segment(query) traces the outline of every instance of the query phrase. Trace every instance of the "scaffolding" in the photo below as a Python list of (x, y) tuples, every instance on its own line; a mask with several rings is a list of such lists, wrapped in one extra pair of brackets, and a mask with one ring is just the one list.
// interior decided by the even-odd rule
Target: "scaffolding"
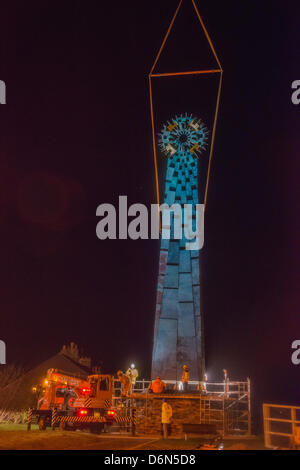
[(251, 399), (250, 378), (243, 382), (236, 381), (232, 382), (228, 380), (220, 383), (207, 383), (206, 390), (206, 394), (201, 395), (200, 418), (200, 423), (216, 424), (219, 429), (221, 428), (223, 435), (243, 434), (247, 435), (251, 435)]
[(120, 421), (117, 425), (120, 431), (129, 432), (131, 428), (133, 410), (139, 413), (143, 407), (145, 416), (148, 416), (148, 410), (149, 400), (164, 398), (176, 400), (186, 399), (191, 400), (194, 405), (194, 410), (197, 410), (199, 424), (214, 424), (219, 432), (223, 435), (238, 435), (251, 436), (251, 407), (250, 378), (246, 381), (232, 381), (227, 380), (219, 383), (207, 382), (206, 383), (193, 381), (189, 382), (189, 389), (187, 393), (180, 390), (180, 383), (169, 380), (164, 381), (167, 385), (165, 393), (159, 395), (147, 393), (151, 381), (147, 380), (137, 381), (130, 396), (123, 398), (120, 395), (121, 390), (117, 380), (115, 383), (115, 395), (113, 399), (113, 404), (116, 408), (117, 412), (120, 417)]

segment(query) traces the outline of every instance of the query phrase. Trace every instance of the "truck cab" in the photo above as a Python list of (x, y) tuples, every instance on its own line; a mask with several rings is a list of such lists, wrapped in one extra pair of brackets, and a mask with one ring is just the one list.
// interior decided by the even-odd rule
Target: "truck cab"
[[(113, 376), (106, 374), (97, 374), (84, 377), (74, 376), (65, 372), (54, 369), (49, 369), (46, 377), (43, 382), (43, 393), (41, 398), (39, 399), (37, 409), (32, 411), (33, 415), (37, 416), (41, 430), (51, 423), (54, 426), (59, 424), (64, 428), (83, 428), (87, 426), (91, 429), (103, 430), (105, 425), (111, 425), (115, 417), (115, 410), (111, 409), (112, 399), (114, 392), (114, 381)], [(55, 413), (55, 420), (53, 420), (53, 413)]]
[(80, 394), (76, 400), (75, 398), (73, 405), (75, 408), (84, 406), (90, 408), (104, 409), (110, 407), (112, 403), (112, 398), (114, 391), (114, 386), (113, 377), (107, 374), (103, 375), (94, 375), (88, 376), (87, 381), (88, 385), (85, 387), (81, 387)]

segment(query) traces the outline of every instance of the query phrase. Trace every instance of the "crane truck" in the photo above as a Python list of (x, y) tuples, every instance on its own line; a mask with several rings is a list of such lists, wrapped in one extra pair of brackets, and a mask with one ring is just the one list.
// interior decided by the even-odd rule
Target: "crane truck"
[(39, 426), (40, 430), (45, 430), (47, 426), (56, 427), (67, 430), (88, 429), (92, 432), (100, 432), (110, 427), (113, 423), (116, 417), (116, 410), (112, 408), (112, 398), (114, 394), (114, 380), (113, 376), (100, 374), (85, 376), (73, 375), (57, 369), (49, 369), (40, 389), (41, 393), (37, 400), (37, 404), (36, 409), (30, 409), (28, 417), (28, 429), (30, 429), (32, 420), (35, 419)]

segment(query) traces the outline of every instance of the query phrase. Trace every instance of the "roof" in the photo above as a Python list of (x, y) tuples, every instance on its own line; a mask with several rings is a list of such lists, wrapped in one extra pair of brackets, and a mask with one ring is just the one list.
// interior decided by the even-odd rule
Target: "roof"
[(35, 405), (36, 400), (31, 388), (41, 383), (49, 368), (59, 369), (67, 373), (82, 376), (86, 376), (92, 372), (88, 368), (77, 363), (69, 357), (59, 353), (48, 359), (27, 372), (19, 378), (4, 387), (5, 388), (0, 389), (0, 408), (9, 409), (14, 409), (23, 410)]

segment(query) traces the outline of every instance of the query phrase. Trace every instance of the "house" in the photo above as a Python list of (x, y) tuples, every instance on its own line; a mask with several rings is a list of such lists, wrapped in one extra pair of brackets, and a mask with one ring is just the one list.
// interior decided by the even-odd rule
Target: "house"
[[(61, 370), (72, 375), (85, 376), (92, 374), (96, 370), (91, 368), (91, 359), (86, 357), (80, 357), (77, 345), (71, 342), (70, 346), (64, 346), (59, 353), (51, 357), (25, 373), (17, 379), (0, 389), (0, 409), (23, 410), (36, 406), (36, 394), (31, 390), (38, 385), (41, 384), (46, 375), (48, 369), (52, 368)], [(97, 368), (97, 372), (99, 373), (99, 368)]]

